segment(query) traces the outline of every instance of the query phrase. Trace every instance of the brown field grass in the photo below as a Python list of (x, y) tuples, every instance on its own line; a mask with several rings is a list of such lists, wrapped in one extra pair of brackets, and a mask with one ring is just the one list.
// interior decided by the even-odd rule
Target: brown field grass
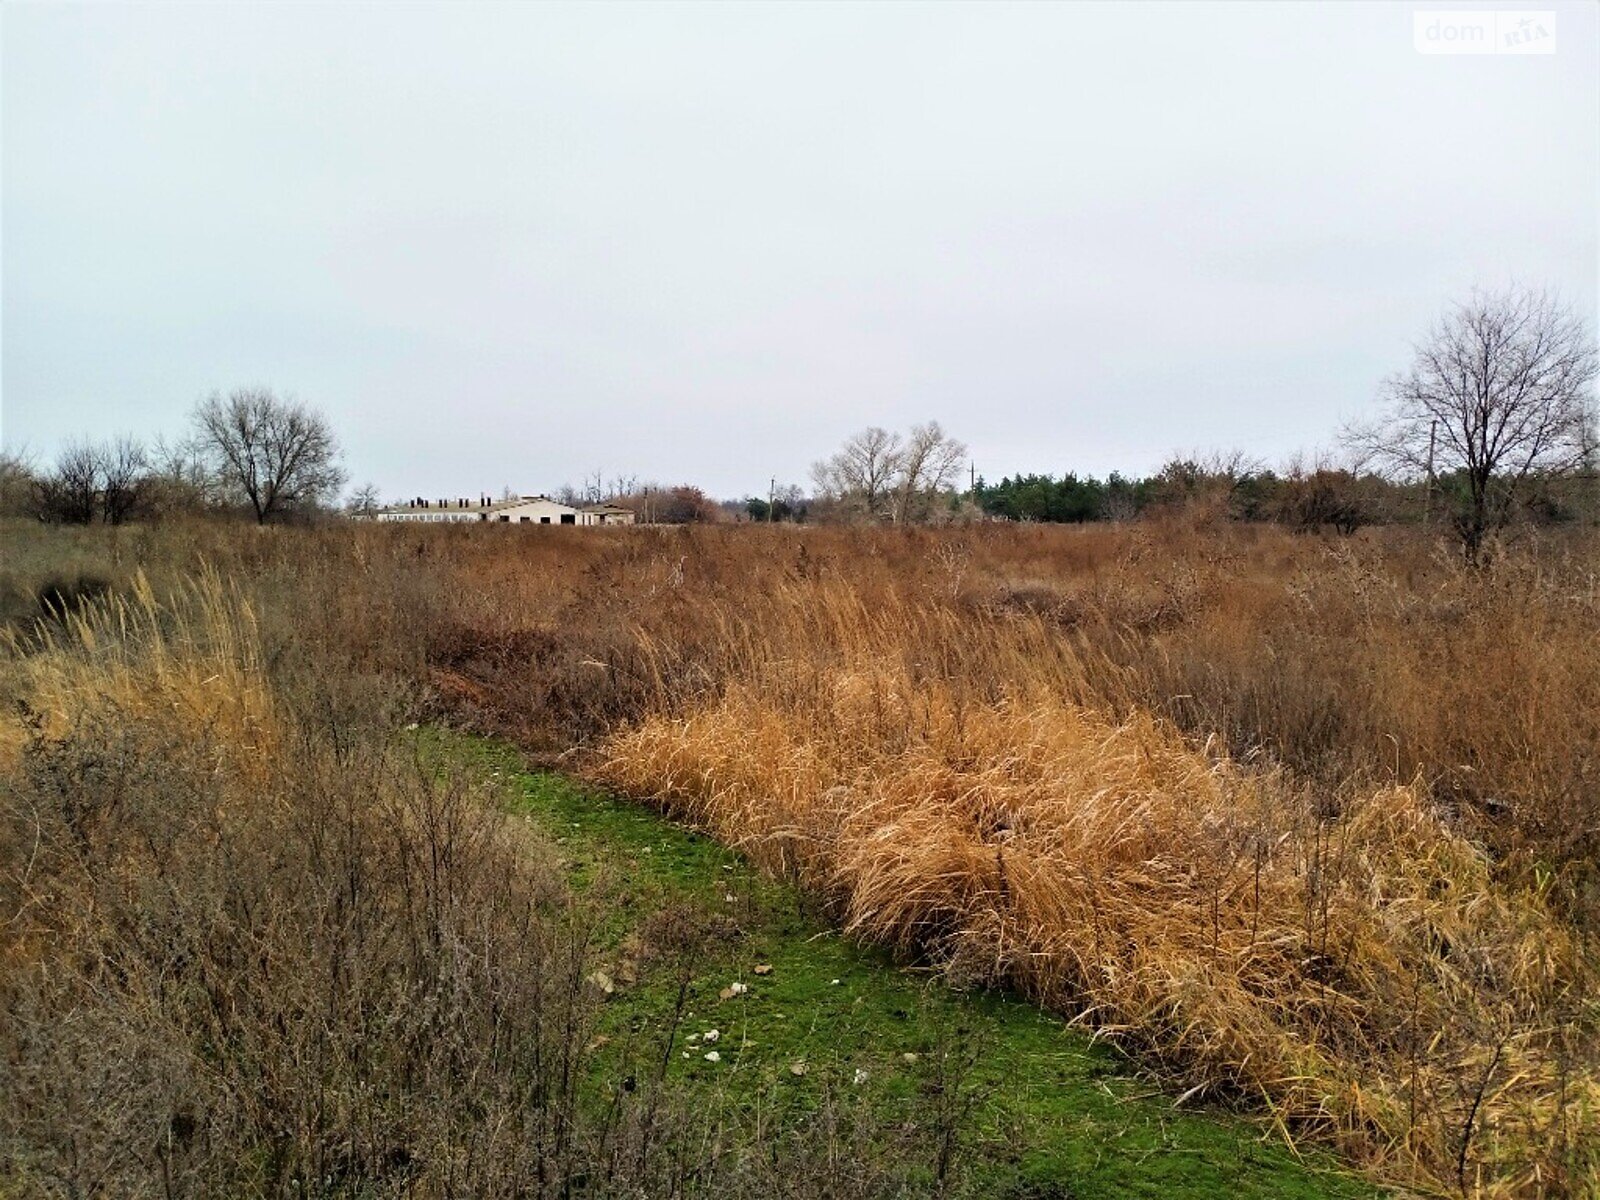
[[(1470, 571), (1425, 535), (1395, 530), (1331, 542), (1267, 528), (1174, 521), (1121, 527), (918, 530), (762, 529), (563, 531), (385, 529), (113, 531), (77, 540), (68, 569), (126, 592), (136, 569), (174, 581), (202, 560), (293, 622), (293, 637), (267, 624), (258, 639), (275, 672), (326, 673), (333, 662), (413, 680), (415, 703), (514, 735), (527, 746), (696, 821), (822, 897), (845, 927), (964, 977), (1014, 986), (1119, 1038), (1190, 1089), (1255, 1104), (1289, 1134), (1327, 1139), (1386, 1179), (1466, 1194), (1590, 1194), (1600, 1158), (1593, 950), (1600, 921), (1600, 579), (1593, 531), (1561, 532), (1501, 550), (1489, 571)], [(43, 535), (21, 530), (0, 599), (21, 613), (44, 581)]]
[(1328, 1136), (1354, 1159), (1418, 1186), (1454, 1180), (1473, 1190), (1531, 1190), (1586, 1167), (1556, 1131), (1591, 1129), (1600, 1092), (1574, 1028), (1589, 981), (1581, 940), (1537, 894), (1493, 881), (1486, 856), (1439, 818), (1420, 786), (1387, 785), (1328, 798), (1275, 770), (1244, 766), (1196, 747), (1149, 713), (1113, 719), (1039, 680), (984, 702), (910, 670), (873, 636), (894, 640), (904, 615), (862, 622), (844, 666), (816, 671), (779, 658), (693, 715), (652, 717), (608, 740), (597, 778), (659, 802), (826, 898), (845, 928), (970, 978), (1007, 984), (1090, 1023), (1167, 1066), (1187, 1087), (1256, 1101), (1298, 1134)]
[[(0, 630), (0, 1194), (7, 1197), (376, 1196), (896, 1196), (952, 1152), (918, 1129), (956, 1131), (931, 1100), (917, 1104), (910, 1132), (823, 1079), (814, 1121), (791, 1128), (668, 1075), (683, 1009), (602, 1055), (606, 996), (593, 980), (609, 960), (601, 931), (628, 894), (602, 874), (578, 893), (555, 844), (528, 819), (513, 819), (492, 777), (394, 732), (394, 675), (350, 683), (364, 649), (354, 628), (348, 657), (315, 644), (330, 628), (296, 604), (317, 591), (237, 586), (207, 570), (165, 594), (137, 575), (45, 627)], [(725, 936), (724, 925), (675, 900), (630, 935), (638, 955), (687, 990), (698, 964)]]

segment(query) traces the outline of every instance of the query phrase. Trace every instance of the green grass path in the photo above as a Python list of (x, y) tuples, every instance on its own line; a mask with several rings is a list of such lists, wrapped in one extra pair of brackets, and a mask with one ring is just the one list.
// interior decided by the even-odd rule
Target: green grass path
[[(682, 1086), (701, 1090), (708, 1113), (732, 1104), (759, 1111), (767, 1121), (799, 1121), (816, 1112), (825, 1094), (846, 1095), (890, 1119), (928, 1120), (932, 1106), (960, 1111), (957, 1162), (965, 1190), (980, 1195), (1086, 1200), (1103, 1197), (1352, 1197), (1378, 1194), (1323, 1154), (1296, 1155), (1259, 1122), (1217, 1109), (1174, 1109), (1172, 1098), (1113, 1049), (1028, 1004), (994, 991), (959, 991), (840, 938), (812, 913), (792, 887), (764, 876), (732, 851), (641, 806), (588, 788), (558, 774), (527, 771), (515, 749), (489, 740), (435, 734), (452, 759), (493, 773), (512, 790), (516, 812), (556, 842), (563, 868), (580, 891), (602, 877), (614, 901), (600, 933), (616, 984), (603, 1016), (605, 1039), (619, 1045), (670, 1027), (678, 982), (631, 969), (627, 954), (630, 933), (669, 905), (689, 905), (727, 931), (696, 965), (678, 1040), (670, 1053), (670, 1074)], [(749, 990), (727, 998), (720, 994), (736, 982)]]

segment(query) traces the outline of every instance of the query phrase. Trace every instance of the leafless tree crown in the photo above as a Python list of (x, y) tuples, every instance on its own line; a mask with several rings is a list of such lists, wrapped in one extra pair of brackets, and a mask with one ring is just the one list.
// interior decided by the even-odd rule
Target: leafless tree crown
[(381, 491), (377, 485), (369, 482), (354, 488), (346, 504), (346, 511), (353, 515), (369, 517), (377, 513), (382, 507), (382, 498)]
[(932, 500), (952, 486), (967, 458), (967, 447), (944, 432), (937, 420), (913, 427), (902, 448), (895, 500), (895, 520), (902, 523), (926, 519)]
[(53, 469), (40, 480), (39, 510), (46, 519), (71, 524), (89, 524), (94, 520), (99, 506), (103, 449), (87, 441), (75, 441), (65, 445), (57, 455)]
[(237, 389), (224, 398), (218, 393), (199, 404), (194, 413), (195, 434), (220, 478), (250, 506), (258, 522), (265, 523), (288, 512), (328, 501), (344, 482), (336, 440), (326, 418), (296, 401), (281, 399), (266, 389)]
[(936, 421), (914, 426), (907, 437), (875, 426), (851, 436), (837, 453), (813, 466), (812, 476), (819, 494), (840, 504), (847, 511), (862, 519), (904, 522), (926, 519), (933, 498), (952, 486), (968, 453), (964, 444), (947, 435)]
[(1468, 492), (1457, 522), (1469, 553), (1473, 555), (1486, 532), (1504, 520), (1529, 477), (1566, 474), (1592, 463), (1596, 445), (1593, 385), (1597, 370), (1595, 341), (1580, 319), (1548, 292), (1511, 288), (1494, 292), (1477, 292), (1446, 315), (1417, 348), (1412, 366), (1383, 383), (1386, 414), (1380, 422), (1347, 430), (1348, 440), (1372, 462), (1399, 476), (1415, 479), (1459, 472)]
[(123, 435), (100, 449), (101, 516), (106, 524), (119, 525), (132, 517), (139, 508), (147, 489), (147, 455), (142, 443)]

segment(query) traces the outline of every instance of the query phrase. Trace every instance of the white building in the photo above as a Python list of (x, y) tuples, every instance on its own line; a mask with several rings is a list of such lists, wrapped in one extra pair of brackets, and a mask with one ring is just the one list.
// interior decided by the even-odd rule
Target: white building
[(431, 499), (419, 497), (401, 504), (385, 507), (374, 514), (378, 521), (447, 522), (484, 522), (551, 525), (613, 525), (634, 523), (634, 515), (631, 510), (609, 505), (589, 506), (581, 509), (541, 496), (515, 497), (497, 501), (482, 496), (476, 499), (464, 497)]
[(578, 523), (582, 524), (617, 525), (631, 525), (635, 523), (635, 514), (633, 510), (609, 504), (587, 506), (581, 510), (581, 515), (584, 519)]

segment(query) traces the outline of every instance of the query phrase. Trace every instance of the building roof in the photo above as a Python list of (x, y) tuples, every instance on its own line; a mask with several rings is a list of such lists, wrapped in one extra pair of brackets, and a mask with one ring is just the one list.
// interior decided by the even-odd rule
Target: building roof
[(532, 495), (493, 500), (486, 504), (468, 499), (464, 504), (460, 499), (420, 498), (426, 503), (405, 502), (383, 506), (378, 513), (399, 513), (415, 511), (470, 512), (491, 513), (532, 503), (543, 502), (561, 508), (576, 510), (545, 495)]
[(582, 511), (597, 514), (608, 514), (633, 515), (633, 509), (611, 504), (597, 504), (585, 506)]

